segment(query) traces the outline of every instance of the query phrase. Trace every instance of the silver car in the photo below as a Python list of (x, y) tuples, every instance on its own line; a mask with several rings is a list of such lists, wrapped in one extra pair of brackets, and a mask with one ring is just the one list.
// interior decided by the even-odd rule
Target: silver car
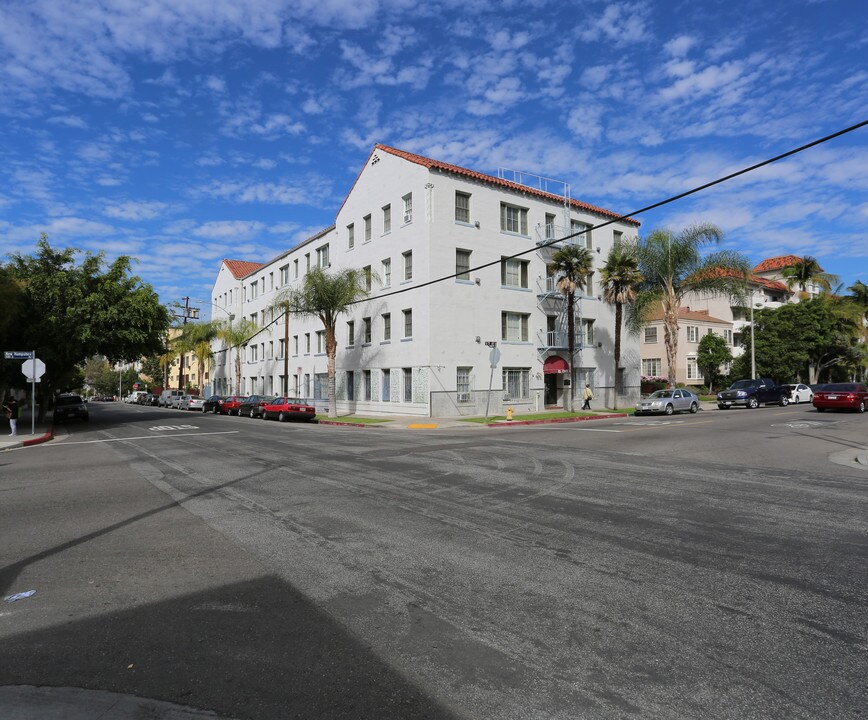
[(690, 391), (682, 388), (658, 390), (647, 397), (640, 399), (635, 408), (635, 415), (658, 413), (670, 415), (676, 412), (687, 411), (695, 414), (699, 408), (699, 397)]

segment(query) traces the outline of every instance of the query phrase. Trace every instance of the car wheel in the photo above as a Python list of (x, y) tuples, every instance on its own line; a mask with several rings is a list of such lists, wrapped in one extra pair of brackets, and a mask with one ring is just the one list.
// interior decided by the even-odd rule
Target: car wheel
[(726, 406), (722, 404), (718, 404), (718, 409), (720, 410), (724, 410), (728, 408)]
[(668, 404), (665, 409), (665, 414), (668, 415), (672, 415), (674, 411), (673, 405), (669, 404)]
[(256, 417), (254, 408), (251, 408), (250, 411), (249, 416), (252, 420), (253, 419)]
[(825, 411), (825, 408), (817, 407), (817, 412), (821, 412), (821, 413)]
[(278, 417), (278, 422), (284, 422), (285, 420), (285, 416), (283, 412), (279, 412)]
[(746, 407), (750, 409), (755, 409), (757, 408), (759, 403), (758, 402), (756, 397), (749, 397), (746, 403)]
[(782, 396), (780, 400), (780, 406), (785, 407), (789, 404), (789, 398), (785, 396)]
[(796, 405), (800, 403), (800, 399), (799, 395), (795, 395), (792, 399), (793, 404), (797, 404)]
[(696, 402), (693, 402), (690, 407), (690, 412), (691, 414), (695, 414), (698, 410), (698, 406)]
[(866, 411), (866, 402), (863, 400), (859, 405), (857, 409), (858, 413), (865, 413)]

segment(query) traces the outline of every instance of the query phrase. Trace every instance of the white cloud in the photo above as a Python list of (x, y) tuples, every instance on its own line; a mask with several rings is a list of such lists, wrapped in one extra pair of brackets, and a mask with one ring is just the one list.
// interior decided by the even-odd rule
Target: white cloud
[(86, 122), (82, 118), (77, 116), (68, 115), (66, 116), (56, 116), (48, 119), (47, 122), (73, 128), (84, 129), (88, 127)]
[(190, 233), (195, 236), (202, 238), (240, 241), (249, 240), (265, 230), (265, 224), (257, 221), (212, 221), (197, 226)]
[(117, 219), (137, 221), (154, 219), (165, 215), (169, 208), (166, 203), (154, 201), (128, 201), (106, 205), (103, 211), (104, 215)]
[(621, 46), (643, 41), (649, 38), (650, 34), (646, 28), (648, 9), (642, 3), (615, 2), (606, 6), (601, 16), (589, 22), (583, 22), (577, 34), (580, 39), (586, 42), (603, 40)]
[(205, 77), (204, 83), (207, 88), (218, 93), (224, 93), (226, 90), (226, 84), (224, 79), (223, 79), (213, 75)]
[(664, 44), (664, 51), (674, 58), (683, 58), (697, 42), (695, 38), (687, 35), (681, 35), (669, 41)]

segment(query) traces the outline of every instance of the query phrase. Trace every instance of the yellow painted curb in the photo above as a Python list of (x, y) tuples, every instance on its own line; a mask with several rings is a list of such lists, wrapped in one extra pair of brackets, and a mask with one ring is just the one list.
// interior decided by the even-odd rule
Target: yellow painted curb
[(409, 424), (407, 428), (414, 429), (429, 429), (436, 428), (439, 426), (436, 424)]

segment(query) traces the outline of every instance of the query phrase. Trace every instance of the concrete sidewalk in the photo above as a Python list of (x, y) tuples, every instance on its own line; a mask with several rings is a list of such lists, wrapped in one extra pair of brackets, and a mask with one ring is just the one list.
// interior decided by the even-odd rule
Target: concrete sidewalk
[(37, 419), (35, 426), (35, 433), (32, 432), (33, 422), (28, 409), (22, 409), (20, 418), (17, 423), (17, 436), (9, 436), (9, 422), (4, 418), (0, 418), (0, 451), (19, 448), (41, 443), (53, 439), (53, 424), (50, 416), (40, 423)]

